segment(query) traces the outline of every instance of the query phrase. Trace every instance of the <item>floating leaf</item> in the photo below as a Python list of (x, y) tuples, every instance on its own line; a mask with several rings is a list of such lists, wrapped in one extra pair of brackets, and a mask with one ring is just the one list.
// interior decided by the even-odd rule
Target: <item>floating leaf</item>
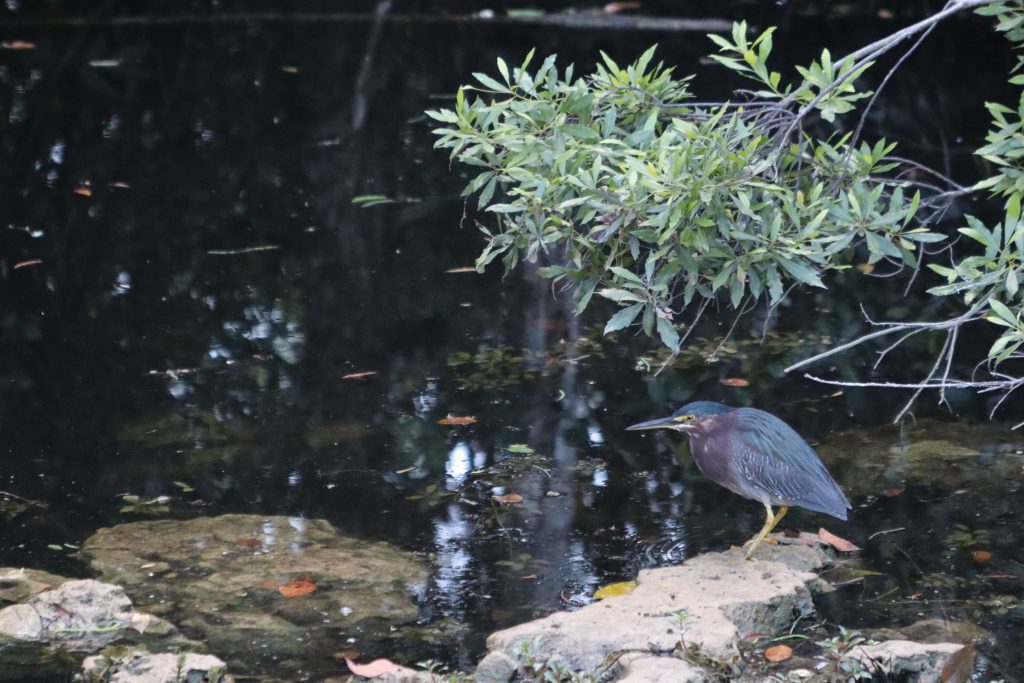
[(315, 591), (317, 587), (314, 582), (304, 579), (297, 579), (278, 586), (277, 590), (286, 598), (293, 598), (309, 594)]
[(342, 380), (347, 380), (362, 379), (373, 376), (377, 375), (377, 371), (362, 371), (360, 372), (349, 373), (341, 377)]
[(352, 203), (359, 206), (368, 207), (384, 204), (389, 204), (394, 202), (394, 199), (390, 198), (385, 195), (375, 194), (363, 195), (352, 198)]
[(903, 493), (906, 489), (906, 485), (903, 483), (898, 483), (883, 490), (882, 494), (886, 497), (895, 497)]
[(74, 193), (85, 197), (92, 197), (92, 190), (88, 187), (82, 187), (78, 187), (73, 190)]
[(950, 655), (943, 666), (940, 676), (941, 683), (966, 683), (971, 681), (976, 657), (976, 647), (972, 644), (968, 644)]
[(993, 554), (989, 551), (983, 550), (975, 550), (971, 552), (971, 557), (973, 561), (979, 564), (984, 564), (991, 560)]
[(511, 453), (526, 454), (531, 454), (535, 452), (533, 448), (527, 445), (523, 444), (511, 444), (503, 449)]
[(18, 269), (31, 266), (38, 265), (44, 262), (40, 259), (29, 259), (31, 260), (22, 261), (14, 264), (12, 269)]
[(470, 416), (454, 416), (448, 415), (448, 416), (437, 421), (438, 424), (448, 426), (459, 426), (472, 424), (477, 422), (477, 418)]
[(606, 585), (599, 589), (594, 594), (594, 599), (599, 600), (613, 597), (617, 597), (630, 594), (637, 588), (637, 581), (625, 581)]
[(746, 387), (750, 385), (750, 383), (748, 380), (740, 378), (723, 378), (719, 380), (722, 385), (733, 387)]
[(0, 43), (0, 47), (7, 50), (28, 50), (35, 49), (36, 46), (34, 42), (22, 40), (15, 40), (11, 41), (5, 41)]
[(492, 496), (492, 499), (497, 502), (505, 504), (517, 504), (523, 502), (523, 496), (517, 493), (510, 493), (502, 495), (496, 495)]
[(818, 534), (819, 538), (824, 542), (830, 545), (840, 552), (854, 552), (861, 549), (849, 541), (829, 532), (825, 528), (820, 528)]
[(367, 678), (374, 678), (379, 676), (396, 672), (400, 668), (395, 663), (383, 658), (374, 660), (366, 664), (358, 664), (346, 656), (345, 660), (349, 669), (353, 674)]
[(473, 266), (468, 266), (466, 267), (457, 267), (448, 269), (442, 272), (448, 274), (471, 273), (478, 273), (477, 269)]
[(764, 654), (765, 659), (773, 663), (783, 662), (791, 658), (793, 653), (792, 648), (783, 644), (778, 644), (765, 649)]

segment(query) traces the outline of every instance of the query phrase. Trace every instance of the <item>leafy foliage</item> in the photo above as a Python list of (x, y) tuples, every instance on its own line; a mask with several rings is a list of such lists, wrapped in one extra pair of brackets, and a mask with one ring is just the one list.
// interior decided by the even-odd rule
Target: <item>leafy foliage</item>
[(851, 81), (867, 67), (852, 68), (849, 59), (834, 65), (827, 52), (801, 73), (805, 80), (783, 87), (780, 75), (766, 67), (772, 46), (770, 29), (750, 42), (745, 24), (736, 24), (731, 40), (715, 35), (719, 62), (766, 87), (759, 94), (777, 101), (745, 104), (690, 105), (689, 78), (674, 78), (672, 69), (654, 63), (654, 47), (624, 69), (605, 54), (594, 75), (574, 79), (572, 66), (560, 73), (551, 55), (534, 72), (528, 71), (532, 54), (516, 69), (498, 60), (500, 79), (474, 73), (479, 85), (460, 87), (454, 108), (427, 112), (443, 125), (436, 146), (451, 149), (451, 157), (480, 170), (465, 188), (465, 195), (479, 192), (478, 206), (495, 216), (496, 227), (480, 226), (489, 240), (476, 265), (481, 269), (500, 255), (507, 269), (522, 259), (546, 262), (540, 274), (572, 285), (578, 313), (587, 307), (595, 293), (621, 306), (604, 328), (607, 333), (637, 324), (675, 351), (681, 344), (677, 316), (696, 301), (705, 303), (724, 295), (736, 310), (758, 299), (778, 304), (790, 282), (824, 288), (822, 275), (849, 266), (856, 250), (865, 250), (870, 263), (886, 260), (897, 267), (916, 266), (921, 245), (942, 240), (945, 236), (911, 224), (921, 198), (906, 182), (884, 178), (896, 166), (886, 158), (894, 146), (884, 141), (853, 146), (851, 136), (791, 143), (780, 133), (796, 120), (790, 107), (814, 107), (829, 121), (868, 93), (856, 93)]

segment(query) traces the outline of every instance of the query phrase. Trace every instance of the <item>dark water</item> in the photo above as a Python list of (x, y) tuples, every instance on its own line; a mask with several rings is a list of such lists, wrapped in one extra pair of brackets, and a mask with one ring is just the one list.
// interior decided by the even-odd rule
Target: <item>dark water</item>
[[(905, 300), (899, 285), (840, 278), (828, 295), (806, 296), (785, 309), (764, 345), (758, 316), (708, 363), (731, 319), (727, 311), (707, 324), (680, 364), (656, 376), (637, 364), (652, 347), (628, 336), (601, 340), (599, 307), (577, 321), (526, 268), (507, 276), (444, 272), (471, 264), (482, 242), (458, 195), (464, 179), (432, 145), (423, 111), (499, 56), (514, 60), (533, 46), (589, 69), (600, 48), (625, 61), (658, 40), (665, 60), (699, 74), (695, 87), (712, 98), (735, 86), (698, 61), (710, 44), (699, 34), (586, 30), (448, 21), (424, 3), (431, 21), (301, 20), (207, 20), (208, 7), (179, 19), (158, 3), (160, 22), (54, 22), (11, 4), (0, 25), (3, 40), (32, 41), (34, 49), (0, 51), (2, 181), (0, 406), (6, 454), (0, 462), (0, 488), (50, 505), (0, 522), (0, 563), (81, 574), (86, 570), (54, 545), (78, 544), (100, 527), (138, 518), (119, 495), (170, 496), (170, 516), (243, 512), (323, 517), (345, 533), (388, 541), (428, 557), (432, 576), (422, 596), (422, 625), (441, 627), (432, 639), (356, 644), (363, 652), (411, 662), (430, 657), (468, 668), (481, 653), (487, 632), (583, 601), (602, 584), (744, 540), (761, 526), (762, 510), (702, 480), (672, 437), (625, 434), (622, 428), (696, 396), (770, 409), (819, 442), (855, 505), (849, 524), (794, 511), (787, 523), (812, 530), (822, 523), (865, 547), (862, 566), (883, 574), (850, 583), (828, 606), (831, 621), (854, 627), (899, 626), (927, 616), (976, 621), (997, 636), (983, 647), (982, 675), (1012, 679), (1024, 665), (1017, 643), (1024, 634), (1021, 469), (986, 476), (1016, 458), (1017, 436), (966, 427), (936, 439), (961, 441), (983, 454), (945, 479), (875, 468), (863, 453), (890, 453), (902, 437), (876, 429), (898, 412), (906, 395), (831, 388), (782, 374), (782, 367), (863, 329), (858, 297), (881, 319), (913, 311), (937, 317), (945, 311), (929, 299)], [(985, 135), (984, 100), (1011, 98), (1003, 76), (1013, 58), (982, 20), (966, 19), (937, 30), (882, 97), (868, 128), (900, 141), (904, 150), (970, 182), (986, 173), (970, 154)], [(785, 5), (741, 3), (721, 16), (780, 22), (779, 59), (807, 59), (822, 44), (840, 53), (869, 42), (907, 19), (795, 13)], [(891, 376), (922, 376), (936, 350), (926, 342), (896, 360)], [(866, 377), (871, 352), (836, 358), (833, 376)], [(473, 505), (493, 493), (521, 492), (527, 503), (515, 509)], [(968, 421), (984, 416), (989, 403), (958, 393), (953, 406)], [(362, 209), (351, 199), (371, 193), (397, 199), (394, 204)], [(300, 665), (317, 676), (338, 667), (326, 658)], [(477, 417), (472, 426), (439, 426), (446, 415)], [(872, 447), (835, 433), (869, 429)], [(970, 561), (972, 548), (993, 552), (991, 567)], [(953, 420), (926, 399), (916, 413)], [(533, 460), (506, 450), (525, 443), (539, 454)], [(907, 439), (916, 444), (940, 428), (927, 426)], [(907, 490), (890, 498), (881, 492), (902, 480)], [(730, 376), (749, 380), (749, 388), (724, 386)], [(1019, 405), (998, 415), (1018, 422)]]

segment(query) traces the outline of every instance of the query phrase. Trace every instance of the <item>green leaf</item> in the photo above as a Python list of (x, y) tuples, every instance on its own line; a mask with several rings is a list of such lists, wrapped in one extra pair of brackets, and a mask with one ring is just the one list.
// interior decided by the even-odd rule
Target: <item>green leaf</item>
[(658, 316), (656, 326), (660, 337), (663, 344), (674, 352), (678, 351), (680, 338), (675, 326), (666, 318)]
[(822, 288), (826, 288), (816, 271), (805, 264), (780, 257), (779, 263), (786, 272), (800, 283)]
[(633, 323), (644, 307), (644, 303), (639, 303), (620, 310), (607, 322), (603, 333), (606, 335), (610, 333), (624, 328)]

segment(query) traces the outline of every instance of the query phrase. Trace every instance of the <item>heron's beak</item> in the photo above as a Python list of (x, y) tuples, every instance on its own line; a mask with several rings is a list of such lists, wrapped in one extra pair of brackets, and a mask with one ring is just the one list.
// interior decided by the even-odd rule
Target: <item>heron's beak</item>
[(626, 428), (627, 431), (635, 431), (657, 429), (665, 428), (672, 429), (679, 429), (680, 423), (675, 422), (672, 416), (656, 419), (632, 425)]

